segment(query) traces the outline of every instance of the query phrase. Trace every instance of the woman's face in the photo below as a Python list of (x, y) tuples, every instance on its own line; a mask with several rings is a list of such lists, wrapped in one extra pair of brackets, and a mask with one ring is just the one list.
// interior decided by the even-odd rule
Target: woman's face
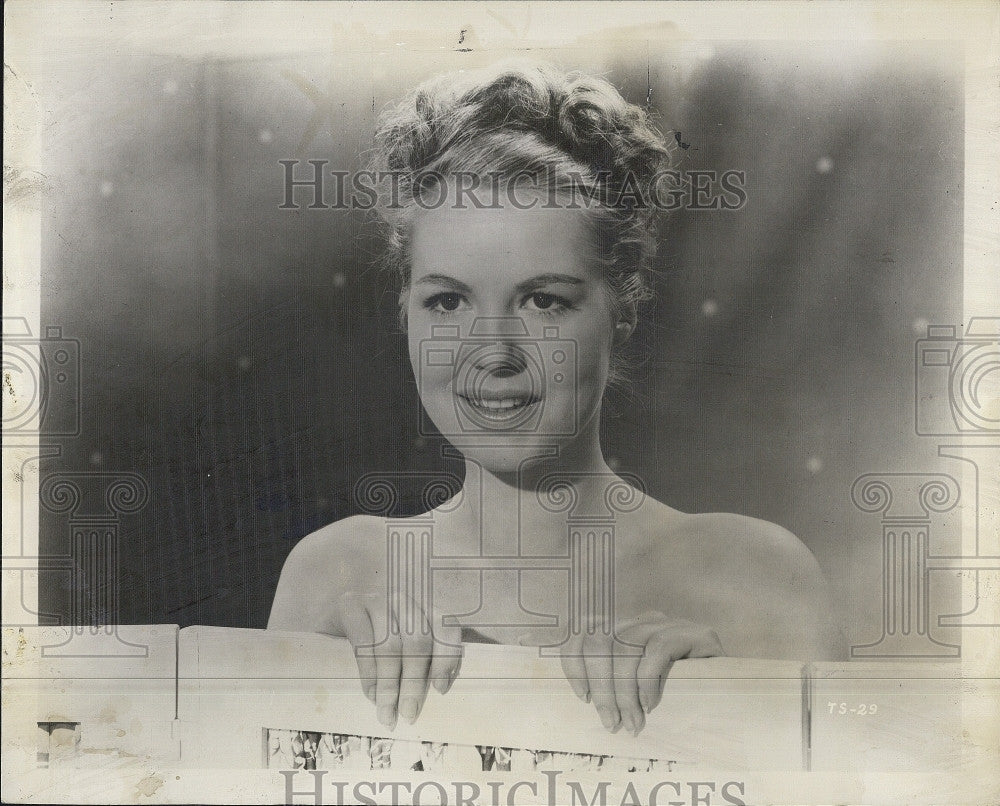
[(615, 330), (609, 288), (591, 258), (581, 210), (505, 207), (497, 209), (457, 209), (451, 205), (417, 212), (411, 238), (411, 282), (404, 296), (410, 356), (423, 406), (437, 429), (469, 458), (496, 472), (512, 472), (526, 459), (552, 454), (582, 439), (596, 439), (600, 407), (607, 379)]

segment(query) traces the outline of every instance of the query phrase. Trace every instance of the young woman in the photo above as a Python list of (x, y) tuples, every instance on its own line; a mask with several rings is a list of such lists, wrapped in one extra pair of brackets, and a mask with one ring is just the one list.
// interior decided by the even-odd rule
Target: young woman
[[(535, 64), (441, 77), (418, 88), (380, 120), (373, 169), (388, 178), (382, 211), (389, 228), (389, 257), (401, 279), (400, 308), (422, 405), (438, 429), (465, 458), (466, 472), (461, 494), (413, 521), (415, 529), (433, 523), (433, 557), (457, 559), (434, 570), (425, 596), (396, 596), (388, 578), (385, 519), (360, 515), (332, 524), (301, 540), (284, 565), (268, 627), (346, 636), (355, 646), (363, 689), (386, 726), (417, 718), (431, 683), (444, 694), (459, 671), (463, 639), (532, 645), (557, 650), (573, 691), (595, 706), (606, 729), (639, 731), (661, 695), (664, 676), (674, 659), (720, 655), (798, 659), (837, 659), (843, 652), (820, 570), (803, 542), (777, 525), (733, 514), (685, 514), (648, 497), (608, 467), (598, 437), (604, 390), (621, 376), (620, 354), (648, 294), (647, 274), (668, 151), (646, 115), (604, 81)], [(575, 557), (577, 575), (552, 572), (552, 558)]]

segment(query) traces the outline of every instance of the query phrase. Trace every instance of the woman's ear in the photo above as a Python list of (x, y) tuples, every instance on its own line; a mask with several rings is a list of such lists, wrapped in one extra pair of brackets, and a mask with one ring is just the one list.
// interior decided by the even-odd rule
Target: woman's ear
[(615, 325), (614, 339), (616, 346), (624, 343), (631, 335), (635, 328), (637, 321), (637, 313), (636, 306), (627, 304), (621, 312)]

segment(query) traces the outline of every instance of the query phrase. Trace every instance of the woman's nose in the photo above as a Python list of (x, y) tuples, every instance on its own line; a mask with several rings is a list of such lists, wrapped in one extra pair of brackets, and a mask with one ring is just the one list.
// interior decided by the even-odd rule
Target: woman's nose
[(473, 363), (476, 370), (500, 378), (512, 377), (528, 369), (523, 347), (516, 340), (529, 336), (525, 322), (519, 317), (502, 316), (500, 317), (480, 317), (475, 320), (470, 331), (470, 338), (475, 342), (480, 342), (481, 346), (475, 349)]
[(473, 363), (476, 370), (498, 378), (506, 378), (516, 376), (527, 369), (527, 361), (520, 346), (507, 340), (500, 340), (493, 343), (486, 343), (476, 351)]

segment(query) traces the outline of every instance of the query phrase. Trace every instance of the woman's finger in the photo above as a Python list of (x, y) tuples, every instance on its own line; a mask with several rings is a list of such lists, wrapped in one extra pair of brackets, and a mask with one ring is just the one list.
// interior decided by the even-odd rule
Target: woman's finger
[(638, 667), (644, 652), (644, 645), (648, 636), (648, 625), (638, 625), (635, 629), (623, 631), (613, 643), (613, 668), (615, 696), (623, 727), (636, 736), (645, 725), (645, 715), (639, 697), (637, 674)]
[(376, 688), (377, 670), (373, 652), (374, 634), (372, 624), (366, 608), (360, 596), (352, 592), (347, 592), (340, 599), (341, 618), (346, 637), (352, 645), (358, 666), (361, 685), (365, 695), (373, 704), (376, 699)]
[(658, 663), (645, 658), (640, 662), (637, 672), (640, 705), (645, 713), (650, 713), (661, 701), (665, 679), (672, 661)]
[(430, 624), (421, 605), (409, 597), (400, 602), (401, 607), (408, 608), (408, 612), (397, 614), (400, 627), (402, 660), (398, 708), (399, 714), (410, 723), (414, 722), (422, 709), (427, 694), (433, 649), (433, 643)]
[(607, 730), (615, 733), (621, 726), (621, 717), (617, 704), (614, 687), (612, 637), (600, 630), (592, 634), (588, 633), (584, 638), (583, 645), (584, 663), (592, 702), (596, 707), (602, 723)]
[[(644, 713), (648, 713), (650, 709), (649, 705), (655, 698), (652, 693), (663, 690), (658, 671), (652, 677), (648, 676), (648, 671), (651, 667), (647, 660), (649, 652), (648, 644), (651, 638), (667, 628), (665, 624), (666, 619), (660, 614), (653, 613), (633, 620), (629, 623), (623, 624), (619, 631), (620, 638), (631, 646), (642, 646), (641, 653), (633, 657), (638, 705), (642, 715), (634, 720), (641, 730), (645, 722)], [(620, 662), (625, 664), (625, 657)]]
[(366, 599), (366, 607), (375, 636), (374, 655), (376, 666), (376, 687), (375, 698), (378, 720), (389, 729), (396, 727), (398, 700), (402, 670), (402, 645), (396, 613), (388, 611), (385, 597), (376, 596)]
[(574, 692), (582, 701), (589, 703), (591, 698), (586, 669), (583, 656), (583, 632), (571, 635), (563, 645), (561, 649), (561, 662), (564, 673)]
[(430, 679), (439, 693), (445, 694), (451, 687), (460, 670), (463, 654), (463, 648), (461, 640), (461, 627), (457, 625), (444, 625), (441, 614), (432, 615), (435, 620), (431, 622), (431, 630), (433, 641), (433, 657), (431, 662)]

